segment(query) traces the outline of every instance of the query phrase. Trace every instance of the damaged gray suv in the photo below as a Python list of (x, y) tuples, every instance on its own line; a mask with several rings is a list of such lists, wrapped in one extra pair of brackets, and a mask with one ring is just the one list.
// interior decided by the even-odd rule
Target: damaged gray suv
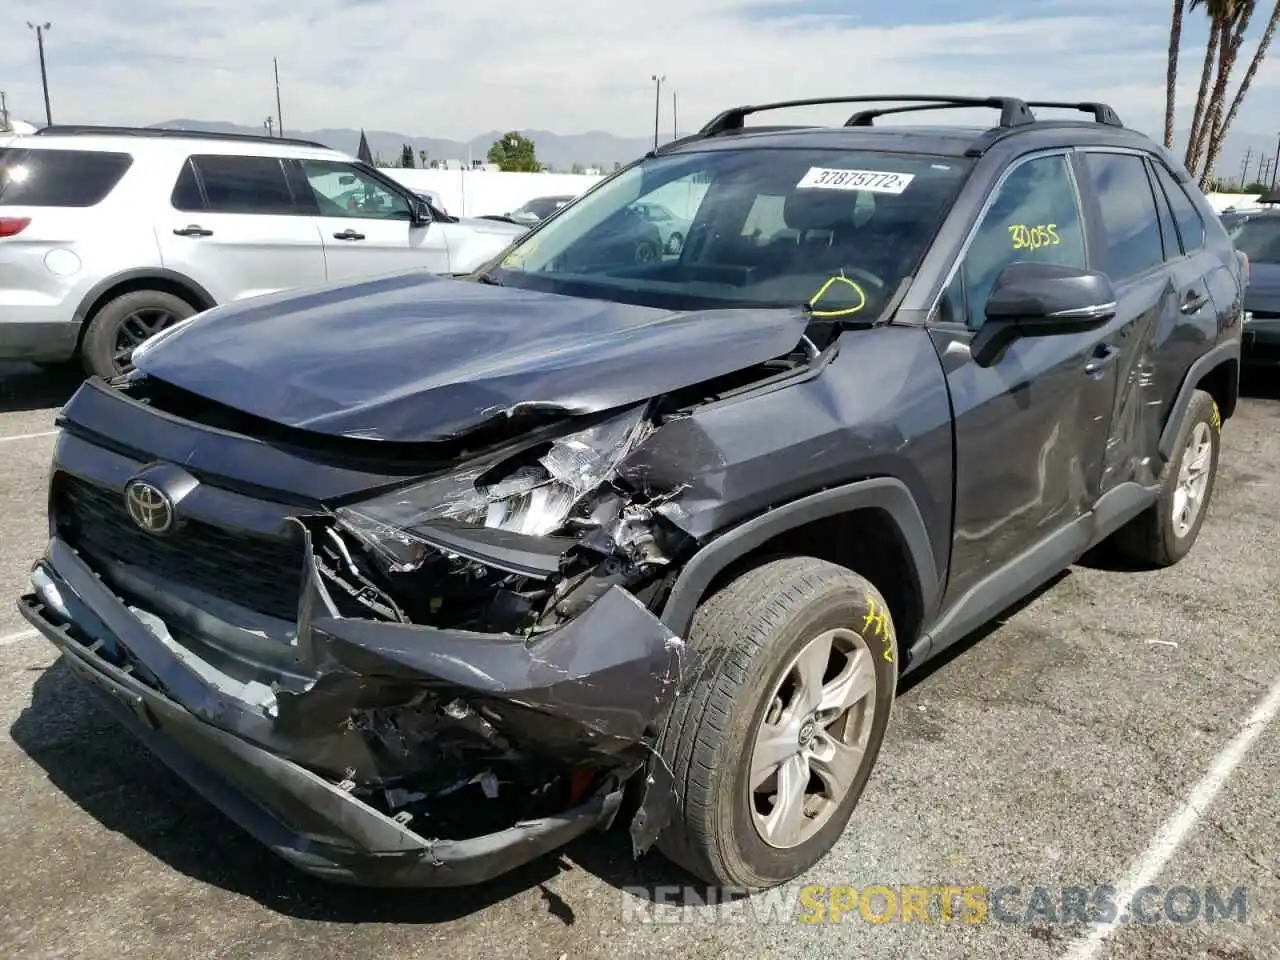
[[(628, 825), (637, 854), (653, 845), (708, 883), (761, 888), (797, 877), (833, 847), (848, 823), (884, 739), (898, 681), (1098, 546), (1152, 567), (1176, 563), (1195, 542), (1214, 488), (1222, 425), (1237, 405), (1242, 304), (1241, 262), (1203, 197), (1170, 155), (1098, 104), (1038, 104), (1011, 98), (883, 97), (794, 102), (728, 110), (698, 133), (640, 158), (540, 224), (478, 273), (457, 280), (418, 272), (220, 305), (164, 332), (138, 350), (127, 377), (87, 381), (62, 410), (50, 491), (50, 541), (19, 608), (154, 754), (271, 849), (316, 876), (371, 885), (454, 885), (481, 882), (616, 820)], [(641, 257), (634, 205), (659, 202), (690, 222), (679, 252)], [(842, 127), (746, 127), (746, 116), (779, 107), (862, 101)], [(990, 128), (876, 124), (884, 114), (956, 107), (992, 109)], [(1085, 119), (1047, 120), (1033, 111), (1066, 108)]]

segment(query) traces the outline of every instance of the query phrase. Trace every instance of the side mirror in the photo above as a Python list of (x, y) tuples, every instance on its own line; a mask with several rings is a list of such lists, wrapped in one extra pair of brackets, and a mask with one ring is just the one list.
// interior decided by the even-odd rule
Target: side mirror
[(417, 224), (426, 224), (431, 223), (434, 219), (430, 203), (420, 198), (413, 201), (413, 210), (414, 222)]
[(1018, 262), (1009, 265), (1001, 272), (987, 300), (984, 323), (971, 343), (971, 357), (981, 366), (989, 366), (996, 362), (1010, 344), (1018, 338), (1069, 334), (1095, 329), (1116, 315), (1117, 306), (1115, 294), (1108, 277), (1100, 272), (1050, 263)]

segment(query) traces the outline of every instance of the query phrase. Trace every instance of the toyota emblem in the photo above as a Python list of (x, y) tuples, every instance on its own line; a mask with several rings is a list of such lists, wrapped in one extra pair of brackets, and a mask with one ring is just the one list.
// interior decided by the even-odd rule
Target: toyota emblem
[(143, 480), (133, 480), (125, 488), (126, 511), (133, 521), (141, 530), (154, 535), (164, 535), (171, 531), (175, 524), (175, 514), (174, 505), (169, 496), (156, 486)]

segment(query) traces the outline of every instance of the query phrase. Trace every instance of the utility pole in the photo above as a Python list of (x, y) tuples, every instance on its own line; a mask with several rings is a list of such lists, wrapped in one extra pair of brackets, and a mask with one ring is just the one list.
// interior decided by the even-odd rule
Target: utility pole
[(273, 136), (273, 118), (269, 116), (264, 120), (264, 128), (266, 129), (268, 137)]
[(654, 149), (657, 149), (659, 141), (660, 104), (661, 102), (661, 88), (662, 84), (666, 79), (665, 75), (659, 75), (655, 74), (650, 77), (655, 83), (655, 103), (654, 126)]
[(43, 33), (51, 28), (51, 23), (34, 24), (28, 20), (27, 26), (36, 32), (37, 37), (42, 84), (46, 115), (46, 122), (48, 126), (52, 126), (50, 102), (43, 38)]
[(1246, 149), (1246, 152), (1243, 161), (1241, 173), (1241, 186), (1243, 186), (1247, 183), (1248, 175), (1248, 168), (1253, 155), (1252, 147)]
[(1278, 135), (1277, 149), (1274, 164), (1273, 162), (1272, 172), (1271, 189), (1275, 190), (1277, 183), (1277, 171), (1280, 171), (1280, 135)]
[(1258, 176), (1256, 182), (1263, 182), (1266, 175), (1266, 169), (1270, 159), (1264, 155), (1259, 150)]
[(679, 139), (678, 120), (678, 92), (673, 90), (672, 93), (673, 117), (673, 140)]
[(277, 111), (276, 118), (279, 130), (279, 136), (283, 138), (284, 128), (281, 105), (281, 101), (278, 66), (278, 59), (273, 56), (273, 66), (275, 78), (275, 91), (277, 106)]
[(6, 95), (5, 91), (0, 90), (0, 130), (5, 130), (9, 129), (9, 118)]

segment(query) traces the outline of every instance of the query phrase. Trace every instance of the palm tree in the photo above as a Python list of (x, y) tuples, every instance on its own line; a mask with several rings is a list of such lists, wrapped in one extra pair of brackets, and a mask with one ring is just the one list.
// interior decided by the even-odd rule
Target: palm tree
[(1166, 103), (1164, 137), (1164, 143), (1167, 148), (1173, 148), (1174, 128), (1175, 96), (1177, 77), (1177, 67), (1180, 45), (1184, 7), (1184, 0), (1172, 0), (1172, 16), (1166, 78)]
[[(1204, 7), (1210, 21), (1210, 35), (1207, 43), (1186, 155), (1186, 168), (1195, 175), (1198, 171), (1202, 186), (1207, 186), (1214, 166), (1218, 159), (1226, 134), (1242, 103), (1280, 23), (1280, 0), (1276, 1), (1266, 27), (1240, 86), (1227, 107), (1227, 89), (1249, 26), (1257, 6), (1257, 0), (1189, 0), (1189, 9)], [(1171, 33), (1171, 57), (1173, 40)]]
[[(1214, 169), (1228, 130), (1237, 113), (1264, 58), (1280, 23), (1280, 0), (1276, 0), (1264, 31), (1240, 85), (1225, 116), (1212, 132), (1205, 164), (1205, 176)], [(1243, 18), (1246, 22), (1239, 28), (1236, 49), (1232, 52), (1231, 66), (1234, 66), (1235, 56), (1244, 32), (1248, 14)], [(1222, 102), (1220, 97), (1215, 116), (1221, 116)], [(1251, 14), (1253, 2), (1248, 3)], [(1225, 99), (1225, 82), (1222, 93)]]
[(1188, 171), (1194, 175), (1204, 151), (1207, 130), (1210, 98), (1210, 86), (1215, 60), (1219, 54), (1222, 35), (1219, 25), (1224, 19), (1234, 16), (1237, 0), (1190, 0), (1189, 9), (1207, 7), (1206, 12), (1210, 20), (1210, 27), (1189, 137), (1185, 161)]

